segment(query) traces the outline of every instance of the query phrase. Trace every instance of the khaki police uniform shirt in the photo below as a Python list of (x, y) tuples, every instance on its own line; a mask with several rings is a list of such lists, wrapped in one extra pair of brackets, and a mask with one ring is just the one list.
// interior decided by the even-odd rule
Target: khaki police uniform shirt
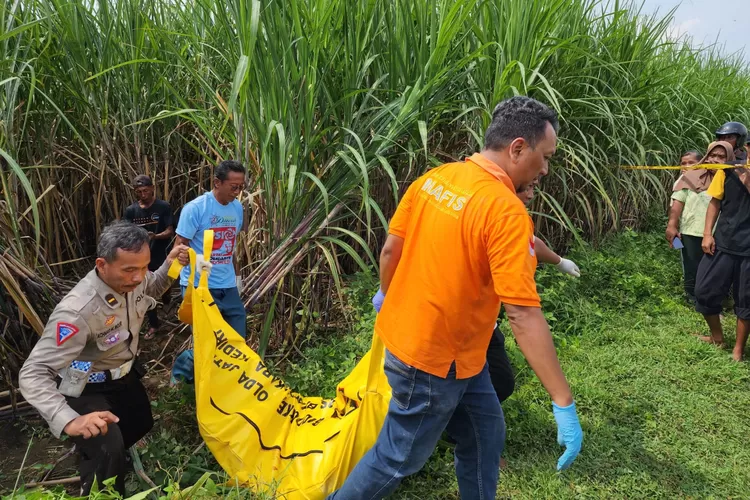
[(101, 280), (95, 269), (87, 274), (59, 303), (48, 320), (43, 333), (19, 373), (19, 384), (22, 395), (42, 416), (48, 423), (53, 434), (58, 438), (67, 424), (80, 415), (67, 405), (65, 397), (57, 389), (56, 377), (69, 367), (73, 361), (92, 361), (91, 373), (115, 369), (134, 359), (137, 353), (139, 333), (147, 311), (157, 305), (154, 296), (159, 297), (169, 288), (172, 280), (168, 277), (169, 263), (165, 262), (157, 271), (148, 273), (142, 283), (133, 291), (125, 295), (117, 293)]

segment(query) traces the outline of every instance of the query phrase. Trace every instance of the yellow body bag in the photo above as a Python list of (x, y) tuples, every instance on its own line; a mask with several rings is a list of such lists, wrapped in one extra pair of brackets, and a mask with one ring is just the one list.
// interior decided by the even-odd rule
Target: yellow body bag
[[(371, 349), (337, 387), (335, 398), (305, 397), (296, 393), (279, 378), (270, 373), (263, 361), (223, 319), (209, 292), (207, 274), (201, 273), (198, 288), (193, 288), (196, 253), (190, 249), (191, 272), (184, 300), (178, 313), (181, 320), (193, 325), (197, 418), (201, 435), (222, 468), (239, 483), (258, 491), (274, 491), (279, 497), (289, 499), (322, 499), (340, 487), (357, 462), (374, 444), (386, 415), (391, 393), (383, 368), (385, 347), (374, 334)], [(213, 241), (213, 230), (204, 232), (204, 256), (210, 258)], [(182, 268), (176, 260), (169, 272), (175, 278)]]

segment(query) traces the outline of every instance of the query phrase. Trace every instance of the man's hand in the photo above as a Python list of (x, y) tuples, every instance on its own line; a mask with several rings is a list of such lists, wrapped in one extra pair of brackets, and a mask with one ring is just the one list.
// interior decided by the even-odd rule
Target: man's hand
[(563, 470), (569, 467), (577, 457), (581, 449), (583, 438), (583, 433), (576, 411), (575, 402), (565, 407), (561, 407), (553, 402), (553, 412), (558, 428), (558, 442), (561, 446), (565, 446), (566, 450), (558, 461), (557, 470)]
[[(205, 272), (207, 276), (209, 276), (213, 266), (210, 261), (204, 260), (204, 255), (197, 255), (196, 262), (196, 273), (200, 274)], [(239, 284), (238, 287), (239, 290)]]
[(106, 435), (108, 431), (108, 424), (119, 422), (119, 418), (108, 411), (98, 411), (79, 416), (67, 424), (64, 428), (64, 433), (71, 437), (82, 436), (85, 440), (100, 435)]
[(379, 313), (382, 306), (385, 298), (385, 294), (383, 293), (381, 289), (379, 289), (375, 296), (372, 298), (372, 302), (373, 306), (377, 313)]
[(711, 235), (704, 235), (702, 242), (702, 248), (705, 254), (714, 255), (715, 249), (715, 238)]
[(150, 240), (153, 241), (155, 238), (155, 233), (149, 231), (148, 234)]
[(738, 177), (741, 182), (746, 188), (750, 189), (750, 170), (745, 167), (741, 168), (737, 168), (736, 170)]
[(666, 233), (665, 235), (668, 242), (669, 242), (671, 246), (673, 243), (674, 238), (677, 237), (681, 238), (682, 236), (679, 232), (677, 227), (671, 224), (667, 226)]
[(510, 325), (519, 347), (532, 368), (555, 403), (562, 407), (569, 406), (573, 401), (573, 397), (557, 358), (557, 354), (548, 325), (540, 307), (517, 306), (505, 303), (504, 305)]
[(572, 261), (568, 259), (562, 258), (561, 257), (561, 261), (556, 266), (560, 271), (568, 274), (572, 276), (577, 278), (581, 276), (580, 270), (576, 264)]
[(170, 252), (167, 258), (170, 263), (175, 259), (179, 261), (181, 265), (185, 266), (190, 263), (188, 251), (188, 247), (183, 244), (176, 244)]

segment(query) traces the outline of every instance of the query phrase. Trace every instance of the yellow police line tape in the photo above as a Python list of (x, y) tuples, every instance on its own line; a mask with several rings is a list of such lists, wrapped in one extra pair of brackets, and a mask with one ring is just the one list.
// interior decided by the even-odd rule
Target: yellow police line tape
[(695, 170), (699, 169), (714, 170), (720, 170), (738, 168), (750, 168), (750, 165), (737, 165), (715, 164), (701, 164), (686, 167), (678, 166), (628, 166), (624, 165), (620, 167), (627, 170)]

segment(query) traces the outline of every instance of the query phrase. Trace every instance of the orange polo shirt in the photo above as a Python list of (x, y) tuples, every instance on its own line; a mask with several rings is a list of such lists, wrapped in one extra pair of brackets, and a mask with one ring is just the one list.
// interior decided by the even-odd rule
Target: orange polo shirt
[(477, 153), (463, 162), (447, 164), (429, 171), (409, 187), (390, 222), (389, 233), (405, 239), (402, 254), (374, 328), (389, 350), (402, 361), (433, 375), (446, 377), (453, 362), (459, 379), (473, 377), (484, 368), (486, 353), (502, 302), (520, 306), (540, 307), (534, 276), (536, 265), (533, 224), (510, 179), (497, 165)]

